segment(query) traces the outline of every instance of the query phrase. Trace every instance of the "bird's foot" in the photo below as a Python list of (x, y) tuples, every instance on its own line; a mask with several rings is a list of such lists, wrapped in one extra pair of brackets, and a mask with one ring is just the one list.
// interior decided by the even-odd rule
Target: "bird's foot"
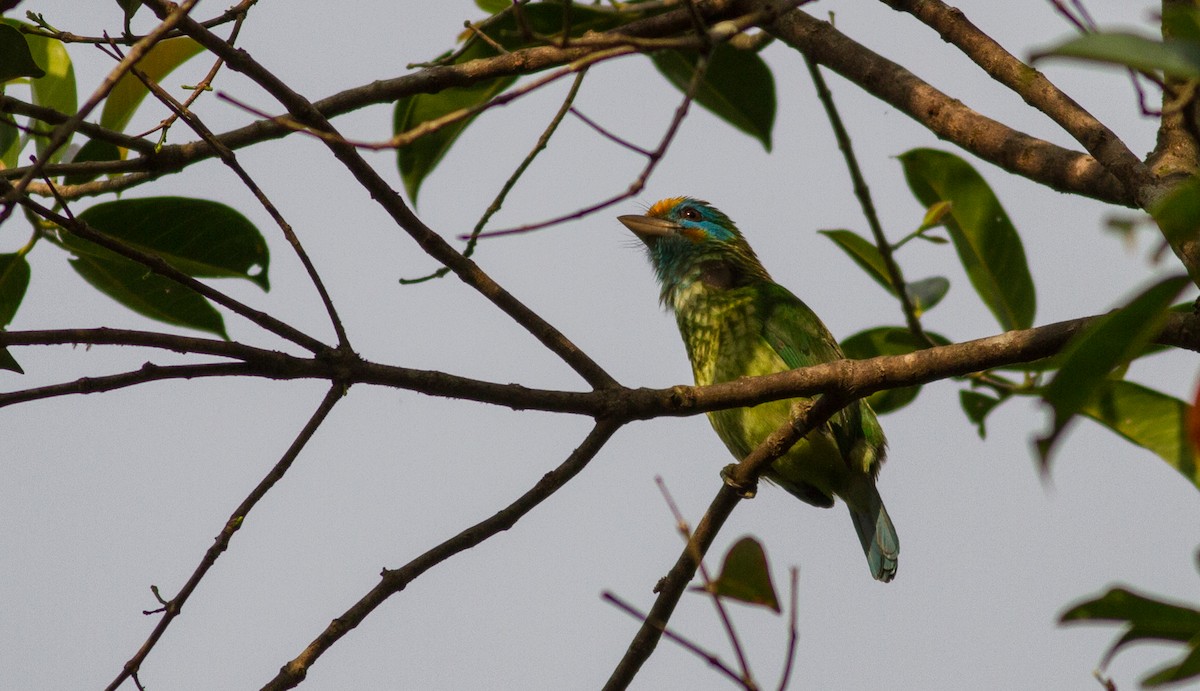
[(721, 476), (725, 484), (735, 491), (741, 499), (750, 499), (756, 496), (757, 488), (756, 483), (744, 484), (735, 479), (734, 472), (737, 468), (737, 464), (730, 464), (721, 469)]

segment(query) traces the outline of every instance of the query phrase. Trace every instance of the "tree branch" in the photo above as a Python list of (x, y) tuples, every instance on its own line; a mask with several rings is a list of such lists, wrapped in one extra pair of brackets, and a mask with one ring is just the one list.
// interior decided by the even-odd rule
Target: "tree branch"
[(1145, 192), (1155, 181), (1148, 168), (1125, 144), (1116, 134), (1053, 84), (1039, 71), (1022, 62), (971, 23), (960, 9), (949, 6), (939, 0), (881, 0), (897, 11), (907, 12), (936, 31), (947, 42), (957, 47), (991, 77), (1019, 95), (1030, 105), (1051, 118), (1078, 142), (1133, 194), (1138, 205), (1146, 208)]
[(810, 431), (816, 428), (853, 399), (838, 395), (824, 395), (814, 401), (795, 405), (787, 421), (735, 466), (714, 498), (676, 562), (667, 575), (655, 588), (658, 596), (648, 615), (604, 687), (605, 691), (616, 691), (627, 687), (653, 652), (684, 590), (723, 524), (741, 500), (753, 495), (753, 490), (762, 472)]
[(875, 53), (844, 35), (827, 22), (818, 20), (798, 10), (793, 10), (766, 28), (771, 34), (906, 114), (938, 136), (1008, 171), (1060, 191), (1073, 193), (1124, 206), (1136, 206), (1135, 193), (1090, 155), (1068, 150), (1008, 127), (971, 109), (928, 84), (903, 67)]
[(470, 527), (421, 555), (399, 569), (385, 569), (378, 584), (344, 613), (332, 621), (320, 635), (307, 646), (301, 654), (283, 666), (277, 676), (261, 688), (273, 691), (294, 688), (306, 677), (308, 669), (337, 641), (356, 627), (381, 604), (431, 568), (503, 531), (512, 527), (524, 516), (582, 471), (622, 423), (610, 420), (599, 420), (590, 433), (562, 464), (546, 474), (530, 489), (509, 505), (492, 516)]
[(177, 594), (161, 608), (162, 616), (147, 639), (112, 682), (106, 687), (106, 691), (114, 691), (129, 677), (137, 674), (142, 663), (174, 619), (178, 616), (183, 606), (220, 556), (228, 547), (233, 536), (243, 525), (246, 517), (259, 501), (284, 475), (332, 409), (345, 393), (342, 385), (336, 383), (325, 396), (316, 410), (280, 459), (271, 470), (235, 509), (191, 576)]

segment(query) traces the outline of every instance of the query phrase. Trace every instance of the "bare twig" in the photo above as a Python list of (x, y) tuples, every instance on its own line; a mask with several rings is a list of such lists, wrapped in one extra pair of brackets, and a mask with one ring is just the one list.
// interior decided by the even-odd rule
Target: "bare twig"
[(733, 649), (742, 674), (737, 679), (739, 683), (748, 689), (757, 689), (739, 638), (736, 633), (729, 614), (715, 588), (714, 583), (701, 555), (695, 548), (690, 527), (660, 476), (654, 478), (675, 520), (677, 529), (684, 541), (685, 545), (693, 549), (693, 558), (697, 565), (701, 578), (702, 588), (711, 600)]
[(899, 301), (909, 330), (916, 338), (930, 346), (936, 345), (924, 331), (908, 293), (907, 286), (899, 266), (895, 260), (892, 247), (885, 235), (872, 200), (869, 188), (862, 173), (853, 150), (852, 142), (834, 102), (833, 97), (817, 65), (809, 56), (805, 55), (804, 61), (827, 116), (851, 178), (854, 192), (870, 228), (876, 246), (882, 258), (896, 297)]
[[(494, 214), (500, 210), (508, 194), (533, 161), (547, 145), (568, 111), (575, 112), (572, 105), (577, 95), (586, 74), (586, 68), (578, 73), (568, 93), (560, 107), (540, 136), (532, 149), (509, 177), (476, 224), (467, 239), (467, 244), (462, 253), (464, 257), (470, 257), (473, 253), (480, 233)], [(443, 277), (449, 273), (449, 267), (443, 267), (425, 276), (413, 279), (400, 278), (400, 283), (407, 285)]]
[(718, 657), (712, 653), (666, 627), (665, 623), (656, 622), (649, 619), (647, 615), (641, 612), (611, 592), (604, 592), (601, 596), (604, 600), (612, 604), (646, 625), (658, 628), (661, 634), (703, 660), (711, 667), (716, 669), (740, 686), (747, 688), (745, 681)]
[(191, 576), (176, 595), (165, 603), (161, 610), (162, 616), (146, 640), (138, 650), (125, 664), (122, 670), (107, 687), (105, 691), (114, 691), (130, 676), (138, 673), (142, 663), (180, 612), (183, 606), (220, 556), (228, 547), (233, 536), (242, 526), (249, 513), (274, 485), (282, 478), (337, 402), (343, 397), (345, 390), (344, 385), (335, 382), (311, 417), (286, 451), (270, 471), (238, 506), (233, 512)]
[(701, 84), (708, 65), (708, 55), (701, 54), (697, 60), (692, 78), (685, 93), (656, 149), (649, 153), (647, 162), (643, 169), (625, 191), (601, 201), (570, 213), (547, 220), (511, 228), (481, 233), (477, 237), (496, 237), (525, 233), (585, 217), (636, 195), (643, 189), (651, 174), (665, 155), (690, 107)]
[(798, 622), (798, 586), (799, 572), (798, 568), (793, 566), (789, 570), (789, 633), (785, 666), (778, 687), (778, 691), (786, 691), (793, 671), (799, 637)]
[(373, 611), (391, 596), (401, 591), (411, 582), (429, 569), (511, 527), (543, 501), (583, 470), (622, 423), (601, 419), (579, 446), (557, 467), (546, 474), (531, 488), (512, 503), (492, 516), (466, 529), (399, 568), (383, 570), (380, 583), (344, 613), (335, 619), (295, 658), (284, 665), (276, 677), (263, 686), (264, 691), (294, 688), (305, 678), (309, 669), (330, 646), (356, 627)]
[(756, 484), (759, 476), (771, 463), (811, 430), (823, 423), (852, 399), (840, 395), (826, 394), (807, 405), (795, 404), (790, 418), (731, 470), (695, 531), (691, 539), (670, 571), (658, 584), (658, 596), (649, 614), (605, 685), (605, 691), (613, 691), (626, 688), (652, 653), (683, 592), (696, 571), (698, 563), (695, 555), (703, 556), (711, 545), (721, 527), (737, 505)]

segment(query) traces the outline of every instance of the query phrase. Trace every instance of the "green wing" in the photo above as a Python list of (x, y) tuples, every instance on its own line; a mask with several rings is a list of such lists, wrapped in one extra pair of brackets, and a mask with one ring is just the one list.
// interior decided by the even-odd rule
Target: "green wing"
[[(845, 358), (835, 339), (813, 311), (802, 301), (784, 287), (771, 283), (764, 285), (761, 291), (762, 301), (759, 306), (759, 314), (763, 315), (763, 337), (787, 365), (791, 369), (824, 363)], [(865, 440), (869, 445), (882, 447), (882, 430), (869, 407), (861, 400), (836, 413), (827, 424), (844, 459), (848, 461), (855, 457), (854, 446), (860, 440)], [(877, 467), (862, 469), (869, 472), (877, 471)]]

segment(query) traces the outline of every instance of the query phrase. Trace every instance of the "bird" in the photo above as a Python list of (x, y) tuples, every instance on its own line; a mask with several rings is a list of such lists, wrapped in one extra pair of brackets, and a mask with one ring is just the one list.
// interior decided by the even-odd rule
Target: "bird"
[[(844, 359), (843, 351), (824, 324), (802, 300), (773, 280), (734, 222), (711, 204), (693, 197), (669, 197), (652, 204), (644, 215), (621, 215), (617, 219), (643, 242), (659, 286), (661, 304), (674, 314), (692, 366), (695, 383), (700, 386), (773, 373)], [(858, 399), (841, 410), (774, 461), (763, 477), (808, 504), (828, 509), (839, 496), (847, 505), (874, 579), (890, 582), (896, 574), (899, 546), (898, 536), (875, 484), (878, 472), (886, 457), (886, 438), (874, 412), (865, 400)], [(706, 413), (714, 429), (733, 456), (740, 461), (787, 420), (792, 406), (799, 398)]]

